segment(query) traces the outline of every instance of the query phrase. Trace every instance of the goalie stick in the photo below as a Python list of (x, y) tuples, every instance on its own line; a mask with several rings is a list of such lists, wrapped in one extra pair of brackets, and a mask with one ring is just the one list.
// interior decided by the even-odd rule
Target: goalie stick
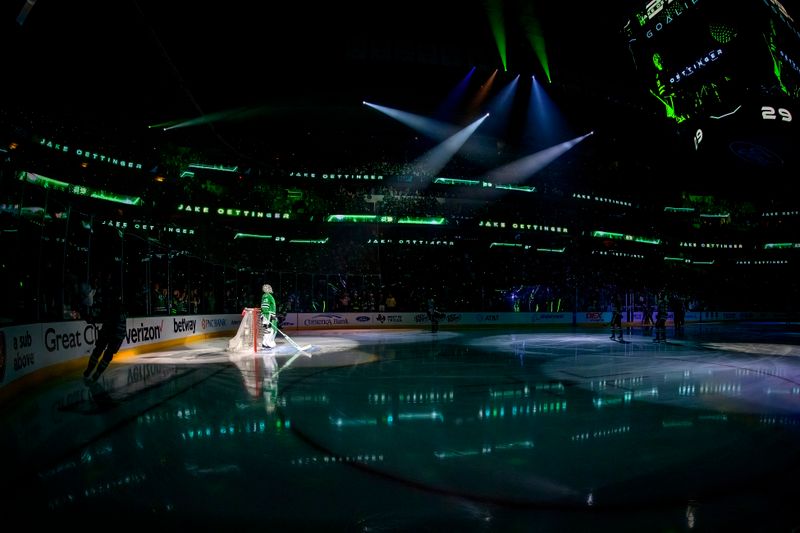
[(279, 333), (286, 339), (288, 343), (294, 347), (297, 351), (293, 356), (289, 358), (283, 366), (274, 373), (274, 376), (278, 376), (281, 372), (290, 366), (296, 358), (297, 359), (300, 355), (304, 355), (311, 358), (311, 354), (305, 351), (311, 346), (307, 346), (304, 348), (300, 346), (287, 335), (282, 331), (278, 328), (276, 328)]
[(285, 338), (287, 342), (291, 345), (298, 351), (298, 355), (302, 354), (308, 357), (312, 357), (312, 355), (304, 350), (308, 350), (308, 346), (304, 348), (300, 346), (290, 337), (279, 328), (276, 327), (276, 330)]
[(293, 355), (289, 360), (287, 360), (285, 364), (273, 374), (273, 378), (278, 376), (281, 372), (290, 366), (295, 359), (296, 359), (300, 356), (302, 352), (299, 351)]

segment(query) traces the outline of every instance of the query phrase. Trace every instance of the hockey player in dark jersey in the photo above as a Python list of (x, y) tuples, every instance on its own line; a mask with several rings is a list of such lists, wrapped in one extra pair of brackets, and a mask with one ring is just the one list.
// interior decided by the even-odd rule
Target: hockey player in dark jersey
[(661, 291), (657, 296), (657, 303), (655, 327), (655, 337), (652, 342), (666, 342), (666, 324), (668, 316), (668, 300), (665, 292)]
[(431, 333), (437, 333), (439, 328), (439, 321), (445, 317), (445, 313), (441, 312), (437, 307), (433, 298), (429, 298), (427, 302), (427, 316), (431, 323)]
[(612, 303), (612, 316), (610, 325), (611, 327), (611, 340), (616, 340), (623, 341), (622, 332), (622, 306), (619, 297), (615, 296)]
[(122, 299), (119, 284), (111, 281), (111, 276), (108, 276), (102, 291), (103, 296), (100, 306), (100, 319), (101, 327), (87, 365), (83, 375), (85, 379), (96, 381), (109, 365), (113, 357), (120, 348), (127, 334), (127, 314)]

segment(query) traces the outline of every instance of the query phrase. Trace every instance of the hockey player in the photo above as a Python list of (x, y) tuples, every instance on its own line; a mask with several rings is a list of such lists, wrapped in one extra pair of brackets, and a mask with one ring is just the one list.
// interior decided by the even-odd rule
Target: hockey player
[(90, 355), (88, 363), (83, 375), (86, 380), (96, 381), (109, 365), (113, 357), (121, 346), (127, 333), (127, 314), (123, 305), (119, 288), (117, 284), (111, 281), (111, 276), (107, 276), (109, 280), (103, 290), (103, 298), (101, 303), (100, 314), (102, 326), (96, 340), (95, 346)]
[(623, 339), (622, 335), (623, 333), (622, 326), (622, 306), (619, 297), (614, 296), (612, 307), (612, 315), (610, 324), (611, 328), (611, 340), (619, 340), (621, 343)]
[(429, 298), (427, 302), (427, 316), (431, 323), (431, 333), (437, 333), (439, 328), (439, 321), (445, 317), (445, 313), (439, 311), (437, 307), (433, 298)]
[(643, 306), (642, 324), (643, 334), (648, 335), (652, 335), (652, 327), (654, 326), (653, 319), (653, 306), (649, 303), (645, 303)]
[(261, 303), (262, 325), (266, 327), (261, 345), (265, 348), (274, 348), (276, 345), (275, 338), (278, 330), (277, 313), (277, 306), (273, 294), (273, 290), (270, 284), (264, 284), (262, 288), (263, 293)]
[(668, 300), (665, 292), (661, 291), (657, 296), (657, 306), (655, 328), (655, 337), (652, 342), (666, 342), (666, 324), (668, 317)]

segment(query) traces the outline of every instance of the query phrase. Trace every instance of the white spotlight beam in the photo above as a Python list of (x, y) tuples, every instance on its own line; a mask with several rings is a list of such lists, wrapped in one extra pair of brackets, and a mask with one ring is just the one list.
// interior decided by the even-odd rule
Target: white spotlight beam
[(364, 104), (385, 114), (395, 119), (430, 138), (439, 141), (446, 139), (455, 133), (458, 129), (456, 126), (415, 114), (363, 101)]
[(459, 150), (480, 125), (489, 115), (488, 113), (472, 123), (444, 141), (413, 162), (408, 170), (418, 173), (425, 176), (435, 176)]
[(272, 114), (276, 113), (274, 109), (266, 106), (255, 108), (241, 108), (225, 110), (207, 114), (195, 118), (171, 122), (162, 126), (163, 130), (200, 126), (225, 121), (235, 121), (244, 120), (259, 116)]
[(593, 131), (584, 135), (540, 151), (522, 158), (503, 166), (490, 171), (487, 176), (491, 182), (504, 184), (509, 183), (517, 183), (523, 181), (544, 168), (574, 146), (593, 133)]
[(26, 0), (25, 4), (24, 4), (19, 13), (16, 20), (18, 25), (22, 26), (27, 18), (30, 12), (35, 5), (37, 0)]

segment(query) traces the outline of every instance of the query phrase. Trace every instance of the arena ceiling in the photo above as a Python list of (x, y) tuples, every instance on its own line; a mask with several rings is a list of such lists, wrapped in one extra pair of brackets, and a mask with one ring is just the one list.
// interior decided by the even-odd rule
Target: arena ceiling
[[(284, 150), (313, 146), (328, 153), (378, 142), (392, 144), (407, 131), (360, 104), (366, 100), (424, 115), (439, 106), (452, 88), (475, 66), (475, 79), (487, 79), (493, 70), (499, 69), (498, 86), (516, 76), (549, 78), (555, 95), (564, 95), (565, 113), (572, 107), (582, 129), (593, 127), (594, 97), (628, 103), (633, 67), (620, 32), (633, 2), (571, 6), (563, 3), (490, 0), (316, 3), (304, 2), (252, 2), (220, 3), (173, 1), (58, 2), (51, 0), (15, 0), (2, 3), (4, 64), (3, 107), (15, 113), (28, 110), (65, 120), (79, 128), (98, 128), (111, 138), (151, 138), (158, 142), (195, 143), (237, 156), (271, 157)], [(187, 122), (191, 125), (166, 131), (152, 126)], [(376, 129), (390, 136), (376, 139)]]

